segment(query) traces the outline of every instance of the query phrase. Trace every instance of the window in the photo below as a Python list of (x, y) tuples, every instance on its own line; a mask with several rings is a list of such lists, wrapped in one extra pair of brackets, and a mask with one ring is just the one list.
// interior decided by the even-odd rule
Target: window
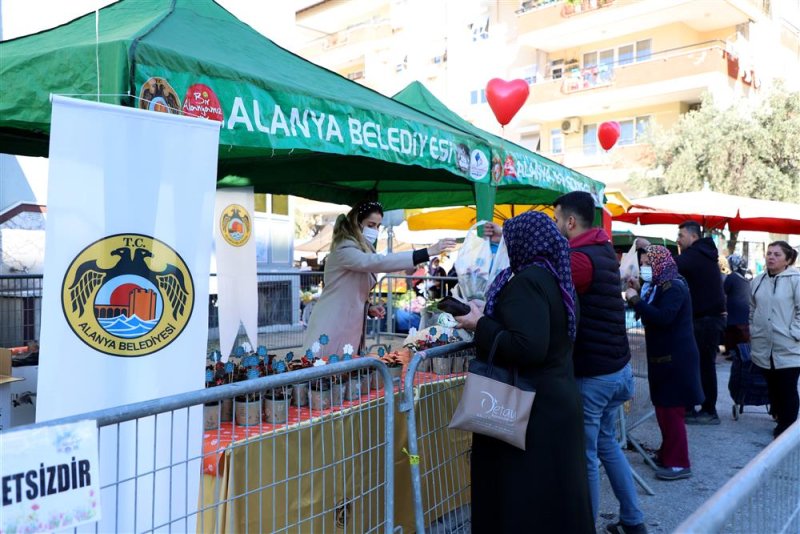
[(562, 78), (563, 74), (564, 61), (565, 60), (561, 59), (551, 61), (550, 66), (551, 75), (552, 79), (558, 79)]
[(626, 65), (634, 62), (634, 45), (630, 45), (622, 46), (618, 48), (618, 65)]
[(597, 65), (597, 58), (598, 56), (596, 50), (595, 52), (591, 52), (583, 54), (583, 68), (587, 68), (592, 67)]
[(485, 89), (478, 90), (472, 90), (470, 93), (470, 104), (486, 103), (486, 96)]
[(650, 128), (650, 116), (640, 116), (635, 119), (636, 123), (635, 140), (636, 143), (642, 142), (648, 133)]
[(489, 18), (488, 16), (480, 20), (472, 23), (468, 26), (471, 32), (472, 36), (472, 41), (475, 42), (482, 40), (485, 40), (489, 38)]
[(254, 211), (258, 212), (267, 213), (267, 194), (254, 194)]
[(610, 49), (606, 50), (600, 51), (599, 56), (599, 65), (605, 65), (613, 67), (614, 61), (614, 49)]
[(563, 149), (564, 137), (562, 131), (559, 129), (552, 129), (550, 133), (550, 150), (552, 154), (559, 154), (563, 153)]
[(583, 125), (583, 151), (584, 155), (593, 155), (597, 153), (597, 124)]
[(619, 121), (620, 129), (620, 136), (617, 142), (618, 145), (630, 145), (634, 143), (634, 119)]
[(289, 216), (289, 199), (288, 195), (272, 195), (272, 213), (277, 215)]
[(277, 215), (289, 216), (289, 197), (286, 195), (271, 195), (271, 211), (268, 207), (268, 194), (258, 194), (254, 194), (254, 212), (269, 213)]
[(647, 39), (645, 40), (641, 40), (636, 42), (636, 62), (641, 61), (650, 60), (652, 53), (652, 46), (651, 39)]

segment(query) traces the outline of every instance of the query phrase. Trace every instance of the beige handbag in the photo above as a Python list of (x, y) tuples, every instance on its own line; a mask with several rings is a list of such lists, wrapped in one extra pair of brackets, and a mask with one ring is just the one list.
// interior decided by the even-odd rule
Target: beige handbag
[(470, 361), (462, 396), (449, 425), (449, 429), (455, 429), (482, 434), (508, 443), (525, 451), (527, 428), (535, 395), (535, 389), (531, 383), (520, 379), (516, 369), (510, 370), (494, 365), (492, 361), (499, 339), (506, 332), (502, 332), (495, 338), (487, 362), (476, 360)]

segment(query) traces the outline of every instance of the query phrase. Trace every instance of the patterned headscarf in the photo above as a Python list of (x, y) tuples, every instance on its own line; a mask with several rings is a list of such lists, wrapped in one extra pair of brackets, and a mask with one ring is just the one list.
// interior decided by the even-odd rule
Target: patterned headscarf
[(747, 258), (738, 254), (734, 253), (727, 257), (730, 268), (733, 273), (737, 273), (743, 275), (745, 274), (747, 266)]
[(499, 273), (488, 290), (485, 309), (487, 316), (492, 317), (499, 292), (508, 282), (513, 274), (517, 274), (531, 265), (536, 265), (549, 271), (558, 282), (568, 315), (568, 330), (570, 338), (574, 341), (576, 334), (576, 325), (575, 306), (576, 296), (571, 271), (569, 245), (566, 239), (561, 235), (552, 219), (543, 213), (530, 211), (506, 220), (503, 226), (503, 237), (508, 251), (510, 266)]
[(646, 248), (650, 264), (652, 268), (652, 285), (657, 286), (674, 279), (678, 276), (678, 268), (670, 252), (666, 247), (658, 245), (651, 245)]

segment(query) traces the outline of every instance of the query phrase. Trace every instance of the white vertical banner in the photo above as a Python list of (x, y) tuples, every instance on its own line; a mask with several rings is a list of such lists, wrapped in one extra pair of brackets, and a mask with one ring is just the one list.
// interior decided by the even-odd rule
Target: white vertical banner
[[(208, 329), (208, 283), (219, 132), (217, 122), (54, 96), (50, 140), (50, 165), (43, 296), (37, 422), (203, 388)], [(99, 531), (127, 531), (151, 528), (196, 510), (199, 469), (188, 462), (180, 479), (163, 464), (200, 456), (201, 434), (200, 408), (159, 418), (157, 430), (153, 417), (101, 430), (100, 459), (102, 486), (120, 478), (140, 476), (137, 480), (103, 490), (104, 515)], [(193, 528), (185, 519), (176, 529)], [(181, 502), (180, 510), (168, 503)]]
[(258, 304), (256, 262), (256, 250), (254, 234), (254, 198), (252, 186), (244, 188), (226, 188), (217, 190), (214, 214), (214, 230), (216, 257), (220, 349), (224, 359), (231, 353), (241, 323), (251, 343), (254, 347), (258, 345)]

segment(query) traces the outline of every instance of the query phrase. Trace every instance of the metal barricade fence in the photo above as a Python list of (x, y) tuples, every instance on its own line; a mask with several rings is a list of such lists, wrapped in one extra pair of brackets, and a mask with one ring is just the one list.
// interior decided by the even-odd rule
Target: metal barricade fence
[(28, 341), (39, 340), (41, 310), (42, 284), (43, 275), (1, 275), (0, 280), (0, 347), (15, 347), (25, 345)]
[[(323, 273), (318, 271), (259, 272), (257, 276), (258, 306), (258, 339), (253, 341), (253, 345), (264, 345), (270, 350), (301, 347), (314, 299), (304, 303), (300, 293), (318, 288), (323, 278)], [(42, 275), (1, 275), (0, 280), (0, 347), (15, 347), (39, 339), (41, 315)], [(209, 301), (209, 331), (208, 352), (219, 348), (218, 317), (216, 290), (216, 277), (211, 275), (212, 294)], [(236, 341), (237, 345), (247, 339), (242, 328)]]
[(470, 433), (447, 428), (460, 398), (469, 359), (476, 357), (473, 343), (462, 342), (417, 352), (409, 364), (405, 379), (400, 410), (407, 413), (406, 418), (416, 532), (420, 534), (427, 532), (469, 533), (471, 495), (469, 469), (472, 437)]
[(274, 375), (13, 429), (15, 431), (85, 420), (96, 420), (99, 430), (101, 520), (93, 525), (75, 528), (74, 532), (255, 532), (305, 532), (392, 533), (394, 529), (394, 388), (385, 396), (382, 384), (394, 384), (388, 368), (376, 358), (359, 359)]
[[(315, 300), (304, 302), (301, 294), (305, 293), (312, 297), (317, 291), (323, 279), (323, 273), (319, 271), (275, 271), (257, 273), (258, 309), (258, 339), (255, 345), (262, 345), (272, 350), (302, 347), (306, 328)], [(209, 305), (209, 334), (208, 351), (219, 349), (218, 316), (215, 291), (212, 291), (211, 301)], [(236, 346), (247, 339), (242, 327), (236, 340)], [(215, 288), (215, 276), (212, 274), (211, 283)]]
[(792, 534), (800, 532), (800, 420), (791, 426), (754, 458), (676, 529), (677, 534), (739, 533), (745, 534), (758, 533)]
[[(648, 368), (644, 328), (640, 319), (636, 318), (633, 311), (626, 309), (626, 328), (631, 354), (631, 362), (635, 385), (634, 397), (622, 407), (620, 415), (621, 427), (621, 439), (623, 446), (629, 446), (636, 450), (651, 468), (656, 469), (656, 465), (640, 443), (630, 434), (634, 429), (655, 414), (650, 397), (648, 378)], [(636, 480), (650, 496), (655, 494), (634, 469), (633, 474)]]

